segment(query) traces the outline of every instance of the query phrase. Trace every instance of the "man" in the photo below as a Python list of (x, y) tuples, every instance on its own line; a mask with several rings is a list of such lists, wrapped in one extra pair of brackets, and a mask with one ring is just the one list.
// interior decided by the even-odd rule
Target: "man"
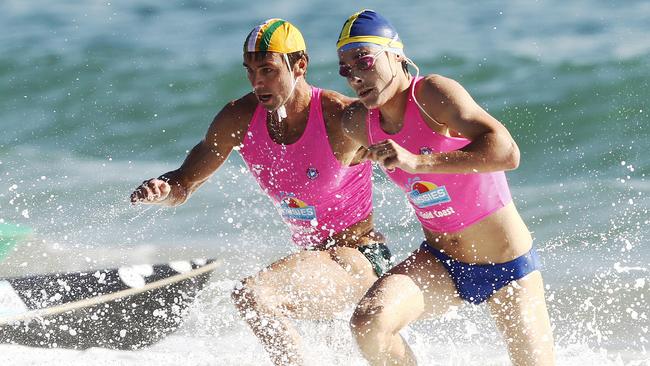
[[(405, 192), (423, 228), (425, 240), (419, 248), (374, 284), (358, 305), (351, 321), (352, 330), (363, 354), (374, 365), (415, 365), (415, 358), (408, 345), (398, 334), (408, 324), (422, 318), (442, 315), (451, 308), (467, 302), (475, 304), (487, 303), (498, 328), (503, 335), (512, 361), (516, 365), (550, 365), (554, 363), (552, 333), (544, 297), (543, 283), (530, 233), (513, 204), (504, 172), (519, 166), (519, 150), (506, 128), (477, 104), (459, 83), (439, 75), (429, 75), (421, 79), (416, 65), (403, 53), (403, 46), (394, 27), (382, 16), (371, 10), (364, 10), (353, 15), (345, 22), (337, 44), (341, 74), (360, 99), (351, 104), (345, 114), (345, 128), (358, 145), (367, 147), (365, 157), (381, 164), (390, 179)], [(408, 63), (417, 69), (415, 78), (408, 71)]]
[(192, 149), (180, 168), (144, 182), (131, 195), (132, 202), (178, 205), (182, 203), (224, 163), (231, 151), (237, 147), (248, 167), (262, 188), (272, 200), (292, 232), (292, 239), (302, 250), (282, 258), (256, 274), (241, 281), (232, 294), (237, 309), (264, 346), (275, 365), (302, 364), (299, 348), (299, 338), (289, 319), (319, 319), (328, 318), (356, 303), (370, 286), (390, 265), (391, 257), (380, 233), (374, 231), (372, 215), (371, 163), (358, 164), (355, 158), (358, 146), (345, 136), (341, 124), (342, 111), (352, 100), (335, 92), (312, 87), (305, 80), (308, 62), (305, 43), (299, 30), (289, 22), (279, 19), (270, 19), (251, 30), (244, 44), (244, 66), (254, 91), (223, 107), (214, 119), (203, 140)]

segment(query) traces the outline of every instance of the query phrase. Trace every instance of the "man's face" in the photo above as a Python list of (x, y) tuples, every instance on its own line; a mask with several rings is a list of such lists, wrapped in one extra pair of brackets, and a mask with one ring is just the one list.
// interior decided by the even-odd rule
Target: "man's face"
[(267, 52), (264, 57), (256, 57), (248, 53), (244, 54), (244, 66), (247, 72), (247, 76), (258, 100), (267, 110), (271, 111), (275, 110), (285, 103), (291, 91), (293, 80), (295, 77), (293, 72), (290, 72), (286, 61), (283, 54), (272, 52)]
[(385, 51), (379, 46), (366, 46), (338, 52), (339, 62), (340, 74), (345, 77), (350, 86), (357, 95), (366, 108), (378, 108), (391, 98), (397, 85), (394, 81), (397, 72), (402, 72), (401, 65), (395, 54)]

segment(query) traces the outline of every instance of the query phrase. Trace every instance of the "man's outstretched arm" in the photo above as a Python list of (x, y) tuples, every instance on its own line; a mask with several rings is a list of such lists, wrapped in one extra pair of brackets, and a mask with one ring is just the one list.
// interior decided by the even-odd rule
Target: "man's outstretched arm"
[(213, 120), (205, 136), (188, 154), (181, 166), (177, 169), (163, 174), (159, 177), (146, 180), (134, 190), (130, 197), (132, 203), (159, 204), (174, 206), (184, 203), (195, 190), (202, 184), (217, 170), (221, 167), (235, 146), (241, 145), (245, 133), (255, 108), (255, 103), (251, 103), (250, 94), (241, 99), (227, 104), (217, 115)]

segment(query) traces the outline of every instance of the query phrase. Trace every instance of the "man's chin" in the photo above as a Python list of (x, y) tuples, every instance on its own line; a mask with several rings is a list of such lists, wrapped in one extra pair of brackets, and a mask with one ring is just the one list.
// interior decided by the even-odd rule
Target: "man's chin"
[(265, 103), (260, 102), (261, 105), (262, 103), (263, 108), (267, 110), (267, 112), (272, 112), (276, 111), (279, 107), (279, 106), (275, 104)]

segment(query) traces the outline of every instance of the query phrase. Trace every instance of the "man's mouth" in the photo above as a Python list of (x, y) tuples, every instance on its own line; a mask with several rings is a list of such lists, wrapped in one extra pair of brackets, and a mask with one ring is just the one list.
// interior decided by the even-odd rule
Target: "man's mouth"
[(256, 94), (259, 101), (263, 103), (266, 103), (271, 100), (272, 96), (272, 94)]

